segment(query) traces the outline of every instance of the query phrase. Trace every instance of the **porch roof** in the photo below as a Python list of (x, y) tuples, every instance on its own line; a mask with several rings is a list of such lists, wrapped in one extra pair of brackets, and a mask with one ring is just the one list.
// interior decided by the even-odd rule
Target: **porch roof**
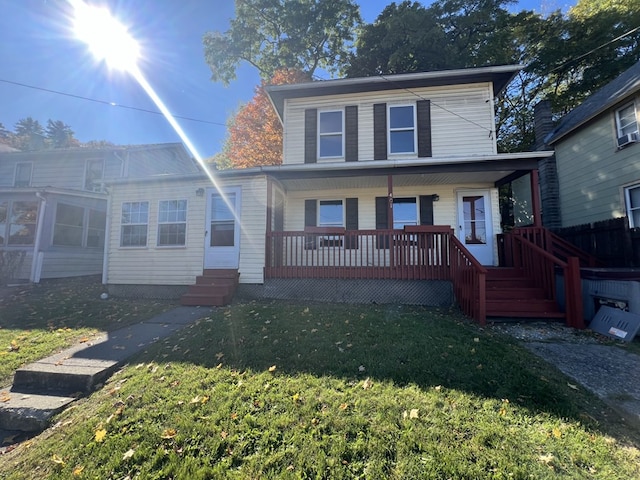
[(395, 160), (302, 164), (262, 167), (263, 172), (285, 183), (289, 189), (300, 190), (312, 188), (328, 178), (335, 187), (375, 187), (386, 185), (386, 176), (391, 175), (397, 178), (396, 185), (446, 184), (479, 182), (486, 183), (496, 183), (508, 177), (517, 177), (538, 168), (538, 161), (554, 154), (550, 151), (540, 151), (511, 154), (501, 154), (486, 156), (427, 158)]

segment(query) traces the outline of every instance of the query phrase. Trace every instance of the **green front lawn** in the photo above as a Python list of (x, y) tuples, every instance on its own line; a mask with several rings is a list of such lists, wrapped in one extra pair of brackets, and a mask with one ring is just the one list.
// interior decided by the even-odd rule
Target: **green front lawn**
[(470, 323), (456, 312), (412, 307), (333, 305), (282, 303), (254, 303), (222, 308), (141, 355), (109, 381), (104, 388), (60, 415), (54, 427), (2, 457), (0, 478), (196, 479), (219, 478), (409, 479), (413, 478), (494, 479), (585, 478), (620, 479), (640, 478), (639, 440), (603, 404), (509, 339)]
[(100, 295), (105, 290), (97, 278), (82, 278), (58, 280), (16, 287), (0, 287), (0, 387), (10, 384), (15, 370), (23, 365), (43, 358), (57, 351), (81, 341), (90, 341), (92, 337), (101, 332), (117, 329), (149, 318), (172, 307), (171, 303), (152, 300), (131, 300), (115, 299), (101, 300)]

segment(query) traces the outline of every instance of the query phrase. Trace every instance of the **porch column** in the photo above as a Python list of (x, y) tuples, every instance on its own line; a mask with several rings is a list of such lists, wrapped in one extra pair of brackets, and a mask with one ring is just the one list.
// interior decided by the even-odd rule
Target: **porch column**
[(265, 247), (265, 267), (272, 267), (271, 258), (272, 228), (273, 206), (273, 183), (271, 177), (268, 175), (266, 179), (267, 183), (266, 188), (267, 192), (266, 205), (266, 224)]
[(539, 176), (538, 171), (539, 170), (535, 169), (531, 171), (530, 175), (531, 187), (531, 199), (532, 203), (533, 223), (534, 227), (542, 227), (541, 204), (539, 186)]

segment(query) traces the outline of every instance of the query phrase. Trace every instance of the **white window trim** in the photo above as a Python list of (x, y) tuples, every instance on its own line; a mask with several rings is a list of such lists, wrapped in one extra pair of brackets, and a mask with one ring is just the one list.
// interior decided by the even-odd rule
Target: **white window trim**
[[(147, 219), (147, 223), (123, 223), (122, 213), (122, 209), (125, 204), (140, 203), (147, 203), (148, 207), (150, 207), (150, 202), (146, 200), (133, 200), (131, 201), (125, 201), (121, 202), (120, 209), (120, 233), (119, 248), (124, 249), (147, 249), (149, 244), (149, 220), (151, 216), (150, 208), (148, 208)], [(123, 228), (125, 225), (129, 226), (142, 225), (146, 225), (147, 229), (146, 241), (145, 245), (123, 245)]]
[(640, 211), (640, 206), (633, 209), (631, 208), (631, 204), (630, 191), (636, 189), (640, 189), (640, 183), (633, 184), (627, 185), (623, 187), (624, 191), (625, 210), (629, 224), (629, 228), (640, 228), (640, 225), (635, 225), (633, 218), (632, 211)]
[(635, 118), (636, 124), (636, 128), (635, 133), (638, 134), (640, 126), (639, 125), (638, 113), (637, 108), (634, 101), (630, 102), (616, 109), (615, 114), (616, 132), (617, 138), (621, 137), (624, 135), (621, 129), (622, 128), (620, 118), (620, 112), (625, 109), (629, 107), (633, 107)]
[[(26, 187), (31, 186), (31, 184), (33, 176), (33, 162), (19, 162), (15, 164), (14, 173), (14, 177), (13, 186), (16, 187)], [(29, 178), (27, 185), (18, 186), (17, 184), (18, 176), (17, 178), (19, 167), (22, 165), (29, 165), (30, 167)]]
[[(406, 104), (387, 104), (387, 135), (388, 155), (392, 156), (411, 155), (417, 154), (417, 107), (415, 103), (410, 103)], [(411, 107), (413, 112), (413, 151), (401, 152), (391, 152), (391, 137), (392, 132), (408, 131), (410, 129), (404, 128), (391, 129), (391, 109), (400, 107)]]
[(89, 162), (101, 162), (102, 166), (100, 181), (104, 181), (105, 169), (105, 163), (104, 158), (92, 158), (85, 160), (85, 167), (83, 181), (83, 190), (93, 192), (102, 192), (102, 186), (100, 189), (90, 188), (87, 184), (87, 175), (89, 168)]
[[(187, 225), (188, 203), (188, 199), (184, 198), (180, 198), (176, 199), (162, 199), (158, 201), (157, 224), (156, 247), (160, 249), (167, 249), (186, 248), (188, 243), (187, 238)], [(160, 245), (160, 225), (173, 225), (175, 224), (185, 224), (185, 240), (184, 244), (176, 244)], [(170, 202), (173, 201), (178, 201), (176, 202), (185, 201), (185, 221), (167, 222), (160, 222), (161, 206), (162, 202)]]
[[(318, 110), (317, 125), (318, 125), (317, 132), (317, 158), (320, 160), (332, 160), (345, 158), (345, 114), (344, 109), (327, 109), (325, 110)], [(321, 138), (324, 136), (334, 136), (338, 134), (340, 133), (341, 139), (341, 154), (336, 156), (321, 156)], [(323, 134), (320, 132), (321, 115), (325, 113), (341, 113), (341, 124), (342, 128), (340, 132), (328, 132)]]

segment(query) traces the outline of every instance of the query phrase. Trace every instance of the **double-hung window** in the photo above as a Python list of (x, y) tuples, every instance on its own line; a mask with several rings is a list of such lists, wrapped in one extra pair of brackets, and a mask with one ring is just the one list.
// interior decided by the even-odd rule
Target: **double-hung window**
[(625, 198), (627, 214), (630, 228), (640, 228), (640, 184), (638, 184), (625, 188)]
[(14, 179), (14, 187), (26, 187), (31, 185), (32, 167), (32, 162), (26, 162), (24, 163), (17, 163), (16, 165)]
[(405, 225), (411, 226), (418, 225), (418, 215), (417, 202), (415, 197), (409, 197), (405, 198), (394, 198), (393, 203), (393, 229), (403, 229)]
[(4, 201), (0, 203), (0, 247), (5, 246), (18, 245), (22, 246), (34, 244), (38, 210), (38, 202), (32, 201)]
[(389, 138), (389, 154), (404, 154), (416, 152), (416, 115), (414, 105), (391, 105), (388, 110)]
[(341, 109), (336, 111), (320, 111), (318, 119), (319, 126), (318, 131), (318, 152), (319, 158), (338, 158), (343, 157), (344, 145), (344, 113)]
[(101, 184), (103, 180), (104, 170), (104, 163), (103, 159), (91, 159), (86, 162), (85, 176), (84, 189), (90, 191), (97, 192), (102, 191), (102, 186)]
[(187, 200), (165, 200), (159, 202), (158, 221), (158, 231), (157, 246), (184, 246), (186, 243), (186, 222)]
[(636, 110), (635, 103), (632, 103), (625, 106), (616, 111), (616, 125), (618, 141), (618, 145), (621, 146), (627, 143), (640, 140), (638, 137), (638, 123), (636, 115)]
[[(319, 200), (318, 205), (318, 220), (317, 225), (320, 227), (344, 227), (344, 209), (342, 200)], [(330, 235), (322, 237), (321, 242), (321, 246), (338, 246), (342, 239), (338, 236), (333, 235)]]
[(121, 241), (120, 245), (123, 247), (145, 247), (147, 244), (147, 238), (149, 207), (149, 202), (126, 202), (122, 204), (121, 221)]

